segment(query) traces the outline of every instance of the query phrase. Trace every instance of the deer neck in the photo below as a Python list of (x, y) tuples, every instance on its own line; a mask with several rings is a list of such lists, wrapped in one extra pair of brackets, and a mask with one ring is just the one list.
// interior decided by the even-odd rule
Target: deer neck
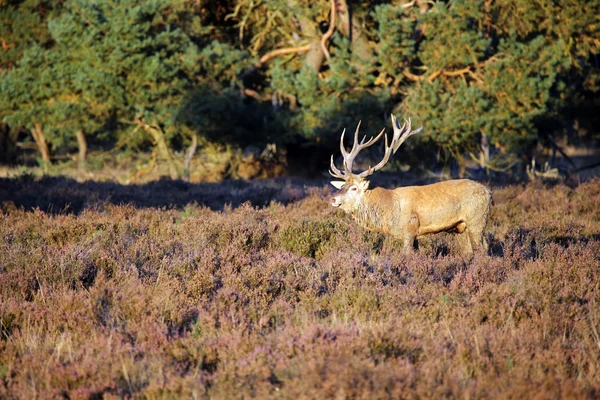
[(355, 209), (350, 212), (350, 213), (357, 223), (367, 229), (379, 230), (383, 228), (384, 213), (381, 207), (373, 196), (373, 190), (366, 190), (360, 202), (358, 202)]

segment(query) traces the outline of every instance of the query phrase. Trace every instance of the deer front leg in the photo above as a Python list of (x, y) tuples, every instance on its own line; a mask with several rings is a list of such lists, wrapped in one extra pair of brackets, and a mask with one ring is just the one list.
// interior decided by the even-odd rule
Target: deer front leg
[(418, 228), (418, 218), (413, 215), (404, 220), (392, 233), (394, 237), (400, 238), (403, 242), (403, 253), (409, 255), (407, 254), (412, 254), (415, 249), (415, 240), (417, 236)]

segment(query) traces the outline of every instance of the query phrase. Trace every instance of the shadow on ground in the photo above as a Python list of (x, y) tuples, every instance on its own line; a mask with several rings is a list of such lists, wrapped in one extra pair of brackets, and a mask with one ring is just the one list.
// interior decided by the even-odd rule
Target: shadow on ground
[(14, 205), (27, 211), (38, 209), (53, 214), (77, 214), (87, 209), (96, 207), (102, 204), (131, 205), (137, 208), (183, 208), (191, 204), (205, 206), (215, 211), (222, 210), (226, 207), (235, 207), (247, 202), (255, 206), (264, 206), (274, 201), (284, 204), (300, 200), (308, 195), (311, 188), (323, 187), (325, 182), (303, 180), (290, 178), (278, 178), (254, 182), (238, 180), (227, 181), (220, 183), (200, 183), (194, 184), (181, 181), (163, 180), (137, 185), (123, 185), (112, 182), (98, 182), (92, 181), (80, 182), (66, 177), (45, 177), (38, 179), (27, 176), (17, 178), (0, 178), (0, 206)]
[[(125, 185), (114, 182), (84, 181), (80, 182), (71, 178), (46, 176), (38, 178), (28, 174), (15, 178), (0, 178), (0, 207), (6, 207), (10, 204), (28, 211), (38, 209), (53, 214), (77, 214), (89, 208), (95, 208), (102, 204), (129, 205), (138, 208), (158, 208), (179, 209), (194, 204), (207, 207), (214, 211), (219, 211), (227, 207), (235, 208), (240, 205), (247, 202), (254, 206), (265, 206), (274, 201), (285, 205), (305, 198), (311, 191), (326, 187), (330, 190), (335, 190), (328, 183), (330, 179), (312, 179), (281, 177), (257, 181), (229, 180), (218, 183), (190, 183), (178, 180), (165, 179), (142, 184)], [(385, 173), (372, 179), (372, 186), (391, 188), (408, 185), (434, 183), (437, 179), (418, 179)]]

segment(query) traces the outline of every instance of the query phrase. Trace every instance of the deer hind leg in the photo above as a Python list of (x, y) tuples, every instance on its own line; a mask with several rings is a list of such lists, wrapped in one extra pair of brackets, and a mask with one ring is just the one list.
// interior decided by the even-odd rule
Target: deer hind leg
[(460, 253), (461, 255), (470, 257), (473, 253), (473, 247), (469, 230), (468, 229), (462, 232), (464, 233), (459, 233), (456, 235)]
[(404, 235), (403, 236), (403, 253), (406, 254), (411, 254), (416, 250), (418, 249), (418, 243), (416, 239), (416, 236), (411, 234), (406, 234)]
[(487, 252), (488, 248), (488, 245), (483, 233), (483, 227), (476, 227), (480, 229), (472, 229), (474, 230), (469, 229), (468, 232), (474, 250), (478, 252)]
[(484, 234), (485, 228), (487, 224), (490, 212), (491, 204), (491, 195), (488, 189), (486, 189), (481, 193), (481, 197), (478, 205), (472, 209), (471, 214), (467, 217), (468, 225), (467, 231), (469, 234), (473, 248), (476, 252), (487, 254), (488, 248), (488, 244)]
[(485, 215), (477, 216), (470, 224), (468, 228), (466, 233), (468, 233), (470, 237), (472, 245), (474, 250), (478, 252), (483, 252), (487, 253), (488, 247), (487, 241), (484, 236), (484, 232), (487, 221), (487, 214)]

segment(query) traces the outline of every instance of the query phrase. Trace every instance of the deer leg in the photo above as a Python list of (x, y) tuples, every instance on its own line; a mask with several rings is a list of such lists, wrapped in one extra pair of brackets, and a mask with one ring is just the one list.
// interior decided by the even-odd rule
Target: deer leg
[(486, 239), (485, 239), (483, 234), (483, 230), (477, 231), (473, 230), (473, 231), (470, 230), (466, 233), (468, 233), (473, 249), (474, 250), (478, 252), (487, 252), (488, 248), (488, 245)]
[(412, 235), (412, 234), (407, 233), (402, 236), (403, 244), (403, 253), (408, 255), (413, 253), (415, 249), (416, 235)]
[(408, 221), (404, 224), (400, 224), (401, 229), (393, 233), (393, 237), (394, 236), (401, 238), (403, 242), (403, 254), (411, 254), (415, 249), (415, 245), (418, 229), (418, 218), (415, 216), (411, 216)]
[(460, 233), (456, 235), (459, 247), (460, 254), (468, 257), (472, 256), (473, 252), (473, 245), (471, 239), (470, 234), (471, 233), (467, 230), (462, 233)]
[(478, 216), (478, 218), (474, 218), (471, 222), (466, 232), (469, 235), (473, 250), (479, 253), (487, 253), (488, 245), (486, 240), (484, 236), (484, 230), (487, 223), (487, 218)]

